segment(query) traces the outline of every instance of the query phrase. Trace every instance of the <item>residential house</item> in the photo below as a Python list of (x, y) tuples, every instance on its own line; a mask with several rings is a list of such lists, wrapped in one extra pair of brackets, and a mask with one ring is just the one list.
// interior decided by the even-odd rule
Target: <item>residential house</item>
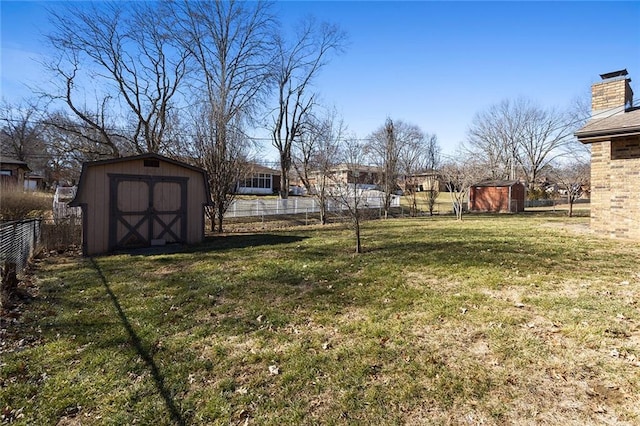
[(423, 172), (410, 175), (404, 176), (400, 184), (401, 189), (405, 192), (415, 191), (420, 192), (435, 190), (438, 191), (443, 191), (445, 187), (440, 174), (435, 170), (428, 170)]
[[(331, 185), (349, 183), (353, 184), (354, 183), (365, 189), (372, 189), (380, 183), (382, 172), (381, 168), (376, 166), (360, 165), (341, 163), (329, 170)], [(315, 185), (319, 178), (322, 172), (320, 171), (315, 171), (310, 173), (309, 179), (311, 186)]]
[(45, 189), (45, 177), (38, 174), (30, 173), (25, 177), (24, 184), (24, 189), (28, 191), (32, 191), (43, 190)]
[(592, 116), (585, 126), (575, 133), (580, 142), (591, 145), (591, 228), (595, 233), (616, 238), (640, 239), (640, 108), (633, 107), (633, 94), (627, 69), (600, 75), (602, 80), (592, 85)]
[(240, 179), (237, 186), (236, 194), (259, 195), (269, 195), (278, 193), (280, 191), (281, 183), (281, 172), (258, 164), (250, 164), (247, 172), (244, 178)]
[(18, 160), (4, 158), (0, 158), (0, 184), (3, 186), (8, 186), (20, 188), (24, 188), (25, 180), (31, 170), (28, 166), (26, 162)]

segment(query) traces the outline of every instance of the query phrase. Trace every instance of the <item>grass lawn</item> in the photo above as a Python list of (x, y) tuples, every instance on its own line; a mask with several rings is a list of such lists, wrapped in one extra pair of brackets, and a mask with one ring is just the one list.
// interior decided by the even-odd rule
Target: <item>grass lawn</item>
[(0, 346), (0, 409), (5, 421), (20, 424), (270, 424), (274, 425), (331, 424), (640, 424), (640, 248), (638, 243), (598, 239), (586, 232), (588, 217), (566, 218), (549, 212), (517, 215), (466, 215), (461, 223), (448, 216), (366, 222), (363, 227), (363, 255), (353, 256), (351, 232), (338, 226), (300, 228), (266, 233), (215, 237), (186, 253), (147, 255), (117, 255), (93, 258), (53, 257), (38, 262), (34, 279), (39, 291), (20, 318), (3, 318), (3, 335), (23, 334)]

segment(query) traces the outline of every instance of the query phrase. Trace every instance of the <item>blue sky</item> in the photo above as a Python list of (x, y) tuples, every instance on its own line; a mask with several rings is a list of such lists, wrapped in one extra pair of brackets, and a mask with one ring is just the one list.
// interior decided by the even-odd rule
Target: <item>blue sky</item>
[[(419, 125), (424, 131), (437, 134), (445, 153), (452, 153), (465, 134), (475, 114), (507, 98), (528, 97), (544, 107), (566, 108), (577, 96), (588, 97), (590, 85), (599, 79), (599, 74), (624, 68), (628, 69), (637, 100), (640, 105), (640, 2), (429, 2), (338, 1), (326, 2), (307, 1), (303, 2), (277, 2), (276, 8), (285, 24), (308, 14), (337, 23), (349, 34), (349, 44), (344, 54), (333, 59), (316, 81), (315, 86), (325, 104), (336, 107), (352, 132), (362, 139), (383, 124), (387, 116)], [(1, 96), (12, 103), (29, 94), (23, 83), (45, 87), (47, 83), (34, 59), (46, 55), (40, 34), (48, 29), (45, 6), (56, 6), (53, 2), (12, 2), (2, 1), (0, 5), (2, 18), (1, 47)]]

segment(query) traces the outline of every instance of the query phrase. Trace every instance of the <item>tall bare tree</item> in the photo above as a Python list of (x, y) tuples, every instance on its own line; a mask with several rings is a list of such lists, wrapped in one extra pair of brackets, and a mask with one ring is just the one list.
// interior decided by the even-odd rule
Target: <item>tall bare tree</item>
[(222, 231), (223, 216), (233, 196), (237, 182), (242, 173), (238, 162), (243, 155), (247, 140), (242, 134), (246, 123), (262, 105), (269, 88), (269, 66), (272, 61), (274, 21), (269, 4), (261, 1), (254, 3), (235, 1), (190, 2), (185, 0), (179, 3), (166, 3), (172, 6), (172, 25), (183, 49), (194, 59), (193, 73), (190, 77), (191, 90), (200, 94), (196, 98), (201, 101), (199, 108), (207, 112), (198, 127), (207, 126), (199, 131), (198, 144), (203, 144), (204, 165), (210, 176), (215, 213), (218, 224), (218, 231)]
[(330, 54), (341, 51), (344, 45), (346, 36), (336, 25), (325, 23), (317, 23), (314, 19), (310, 18), (303, 21), (297, 29), (294, 41), (290, 43), (280, 36), (276, 40), (276, 56), (273, 69), (273, 76), (277, 89), (277, 106), (273, 117), (272, 140), (273, 146), (278, 150), (280, 162), (281, 174), (280, 197), (287, 199), (289, 186), (289, 175), (292, 165), (292, 150), (294, 141), (302, 136), (311, 120), (311, 113), (316, 101), (316, 95), (312, 91), (312, 82), (322, 68), (327, 64)]
[(544, 109), (524, 97), (514, 101), (505, 100), (476, 115), (467, 133), (466, 148), (468, 154), (482, 161), (493, 179), (513, 179), (524, 178), (530, 191), (534, 189), (541, 171), (555, 160), (566, 154), (565, 148), (571, 141), (575, 123), (570, 114), (552, 108)]
[(400, 120), (395, 121), (388, 117), (384, 125), (370, 135), (367, 142), (366, 151), (370, 161), (382, 170), (379, 176), (381, 186), (384, 193), (384, 208), (385, 218), (389, 217), (388, 216), (393, 195), (398, 188), (398, 183), (400, 172), (400, 157), (403, 150), (412, 151), (409, 147), (419, 145), (425, 138), (424, 134), (418, 126), (406, 123)]
[(327, 223), (328, 191), (332, 183), (331, 179), (339, 160), (340, 145), (345, 136), (346, 127), (334, 109), (328, 112), (326, 116), (318, 120), (314, 120), (309, 128), (294, 145), (293, 160), (294, 167), (309, 194), (313, 195), (319, 203), (320, 215), (320, 221), (323, 225)]
[[(47, 37), (56, 57), (48, 66), (59, 86), (59, 94), (45, 94), (51, 98), (64, 102), (75, 117), (96, 136), (91, 141), (105, 146), (112, 156), (120, 156), (119, 144), (114, 139), (130, 144), (129, 150), (137, 153), (152, 152), (164, 152), (167, 142), (165, 135), (176, 96), (186, 74), (188, 53), (176, 47), (175, 39), (163, 23), (165, 17), (163, 9), (149, 3), (133, 3), (70, 4), (62, 8), (51, 9), (50, 14), (54, 29)], [(93, 110), (87, 106), (85, 96), (87, 87), (95, 88), (98, 108)]]

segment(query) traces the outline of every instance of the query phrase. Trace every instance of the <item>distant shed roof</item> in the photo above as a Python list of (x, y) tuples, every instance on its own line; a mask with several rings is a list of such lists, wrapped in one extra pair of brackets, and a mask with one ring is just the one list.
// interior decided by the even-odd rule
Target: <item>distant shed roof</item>
[(472, 186), (477, 187), (510, 187), (515, 185), (516, 184), (520, 184), (520, 182), (516, 180), (489, 180), (487, 181), (483, 181), (472, 185)]

